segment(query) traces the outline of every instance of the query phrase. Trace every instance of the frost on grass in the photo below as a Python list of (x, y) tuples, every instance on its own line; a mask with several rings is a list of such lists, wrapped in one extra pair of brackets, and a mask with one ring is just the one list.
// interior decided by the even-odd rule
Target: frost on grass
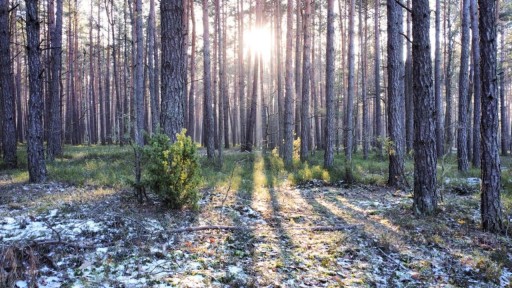
[[(415, 218), (410, 209), (412, 201), (410, 193), (371, 186), (357, 186), (345, 189), (321, 185), (304, 187), (274, 187), (264, 183), (252, 191), (230, 191), (228, 195), (223, 187), (204, 191), (199, 212), (163, 210), (157, 203), (136, 204), (130, 192), (94, 187), (76, 187), (54, 183), (43, 185), (13, 185), (0, 187), (0, 251), (22, 251), (28, 247), (36, 260), (33, 270), (26, 268), (25, 258), (19, 256), (17, 278), (10, 279), (12, 286), (19, 287), (62, 287), (335, 287), (407, 287), (430, 286), (479, 287), (505, 287), (511, 283), (512, 259), (510, 238), (482, 233), (479, 229), (478, 199), (476, 195), (446, 194), (439, 214), (434, 218)], [(173, 229), (212, 225), (238, 226), (247, 228), (243, 230), (205, 230), (170, 234)], [(308, 227), (336, 227), (356, 227), (337, 231), (311, 231)], [(14, 270), (1, 262), (0, 279)], [(265, 176), (265, 169), (258, 172)]]

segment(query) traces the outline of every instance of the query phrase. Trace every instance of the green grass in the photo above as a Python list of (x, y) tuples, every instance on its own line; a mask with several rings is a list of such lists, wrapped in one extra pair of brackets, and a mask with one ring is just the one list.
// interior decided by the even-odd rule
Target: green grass
[[(296, 152), (292, 167), (286, 169), (282, 160), (274, 150), (263, 155), (263, 162), (258, 162), (255, 154), (233, 152), (224, 154), (223, 166), (220, 170), (214, 161), (200, 158), (202, 174), (201, 188), (214, 187), (220, 188), (231, 186), (230, 190), (239, 190), (252, 191), (257, 185), (268, 185), (277, 186), (288, 180), (295, 185), (315, 179), (320, 179), (328, 182), (335, 183), (345, 178), (346, 161), (342, 152), (335, 155), (334, 168), (327, 170), (323, 168), (323, 151), (318, 151), (311, 153), (307, 163), (301, 163)], [(75, 185), (90, 185), (116, 187), (129, 187), (129, 179), (133, 179), (134, 154), (131, 146), (118, 147), (120, 146), (83, 145), (79, 146), (65, 146), (63, 155), (54, 161), (47, 163), (49, 181), (63, 182)], [(356, 183), (379, 185), (385, 185), (387, 181), (388, 163), (386, 156), (380, 157), (375, 152), (371, 152), (368, 159), (364, 160), (361, 153), (355, 153), (352, 162), (353, 175)], [(438, 183), (445, 189), (450, 189), (449, 185), (444, 184), (447, 178), (453, 179), (471, 177), (480, 177), (480, 169), (471, 168), (467, 173), (463, 174), (457, 171), (457, 162), (455, 153), (438, 160)], [(502, 193), (504, 208), (508, 211), (512, 211), (512, 157), (501, 157), (501, 165), (509, 168), (502, 173)], [(26, 154), (26, 145), (19, 145), (18, 152), (19, 169), (6, 171), (12, 178), (14, 182), (27, 182), (28, 178)], [(408, 156), (405, 164), (406, 176), (411, 186), (413, 182), (413, 158)]]
[[(118, 146), (107, 146), (95, 145), (87, 146), (83, 145), (79, 146), (66, 146), (64, 148), (63, 155), (52, 162), (47, 162), (48, 180), (52, 181), (68, 183), (74, 185), (90, 185), (120, 187), (125, 185), (127, 180), (133, 173), (133, 149), (129, 146), (120, 147)], [(28, 182), (26, 145), (19, 145), (18, 152), (19, 169), (7, 171), (12, 177), (14, 182)]]

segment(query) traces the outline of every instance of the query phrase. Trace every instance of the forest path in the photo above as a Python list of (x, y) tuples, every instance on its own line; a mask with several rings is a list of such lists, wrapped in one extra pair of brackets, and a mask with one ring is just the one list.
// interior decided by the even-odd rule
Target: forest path
[[(131, 191), (121, 191), (107, 187), (77, 187), (58, 183), (36, 184), (15, 183), (7, 177), (0, 176), (0, 248), (4, 257), (10, 251), (12, 258), (3, 258), (0, 277), (15, 276), (11, 283), (28, 284), (32, 278), (42, 287), (60, 287), (64, 285), (103, 287), (306, 287), (368, 286), (387, 287), (447, 286), (464, 287), (496, 287), (509, 285), (512, 268), (512, 246), (510, 237), (486, 234), (479, 230), (478, 195), (459, 195), (451, 193), (446, 194), (439, 214), (434, 217), (418, 218), (411, 212), (412, 199), (409, 193), (373, 186), (330, 187), (317, 180), (293, 187), (273, 170), (272, 159), (255, 152), (237, 162), (229, 178), (212, 188), (204, 189), (198, 212), (187, 211), (169, 212), (156, 203), (137, 204)], [(243, 227), (241, 231), (212, 229), (172, 234), (173, 229), (215, 225)], [(22, 269), (26, 258), (37, 260), (33, 269)], [(337, 231), (317, 231), (315, 227), (338, 227)], [(7, 266), (18, 260), (16, 276)]]

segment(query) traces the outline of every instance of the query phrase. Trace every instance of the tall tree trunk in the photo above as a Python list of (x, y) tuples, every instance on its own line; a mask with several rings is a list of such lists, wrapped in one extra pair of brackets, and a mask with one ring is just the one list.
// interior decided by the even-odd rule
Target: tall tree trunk
[(380, 72), (381, 60), (380, 55), (381, 51), (380, 44), (380, 1), (376, 0), (375, 3), (374, 29), (375, 37), (374, 50), (375, 54), (374, 71), (374, 75), (375, 97), (374, 101), (375, 105), (374, 111), (375, 127), (375, 140), (374, 138), (375, 147), (377, 151), (377, 155), (382, 156), (382, 144), (381, 140), (382, 136), (382, 125), (381, 121), (382, 117), (381, 100), (381, 83)]
[(276, 6), (275, 18), (276, 32), (276, 42), (275, 46), (276, 52), (276, 58), (277, 88), (276, 86), (277, 92), (278, 117), (277, 119), (278, 123), (277, 128), (277, 135), (279, 154), (283, 158), (284, 148), (284, 141), (283, 143), (284, 135), (284, 111), (285, 101), (283, 93), (282, 60), (282, 27), (281, 0), (277, 0), (275, 4)]
[(457, 142), (457, 148), (458, 170), (464, 172), (466, 172), (469, 168), (467, 138), (467, 129), (469, 117), (468, 118), (469, 94), (469, 55), (470, 33), (470, 0), (463, 0), (462, 9), (461, 46), (461, 55), (459, 81), (459, 112)]
[(388, 18), (388, 77), (388, 101), (387, 108), (389, 137), (392, 144), (388, 151), (389, 161), (389, 172), (388, 185), (395, 187), (400, 187), (405, 186), (404, 164), (405, 144), (404, 137), (405, 115), (404, 80), (403, 45), (402, 37), (403, 25), (403, 17), (402, 8), (397, 4), (395, 0), (387, 0)]
[(105, 101), (104, 97), (105, 95), (103, 89), (103, 82), (102, 80), (104, 77), (102, 69), (103, 50), (101, 46), (101, 35), (100, 31), (101, 25), (100, 26), (101, 20), (101, 13), (102, 9), (99, 1), (97, 3), (97, 9), (98, 21), (96, 25), (97, 29), (97, 33), (96, 50), (98, 78), (97, 84), (98, 88), (99, 108), (99, 114), (98, 112), (99, 119), (100, 141), (101, 145), (106, 145), (105, 118), (106, 111), (105, 106)]
[[(361, 59), (361, 87), (362, 111), (362, 133), (363, 151), (363, 155), (364, 159), (368, 159), (369, 147), (369, 143), (370, 131), (368, 109), (369, 111), (367, 96), (367, 53), (362, 52)], [(365, 51), (368, 47), (367, 38), (367, 9), (366, 4), (363, 4), (362, 0), (360, 0), (359, 24), (360, 30), (359, 32), (361, 40), (360, 43), (361, 47), (361, 51)], [(364, 8), (364, 29), (363, 26), (363, 18), (362, 20), (363, 12)], [(363, 9), (363, 5), (365, 6)]]
[(188, 113), (189, 124), (188, 131), (188, 135), (194, 139), (195, 127), (194, 120), (195, 122), (195, 107), (196, 103), (195, 99), (196, 65), (195, 60), (196, 62), (196, 25), (195, 20), (194, 1), (190, 0), (188, 4), (191, 16), (192, 27), (191, 44), (190, 70), (190, 77), (189, 98), (188, 111), (185, 111), (185, 113)]
[(414, 0), (412, 4), (412, 28), (414, 43), (412, 53), (413, 60), (414, 102), (414, 162), (415, 166), (414, 175), (414, 202), (413, 207), (416, 214), (431, 214), (436, 210), (437, 206), (436, 183), (436, 172), (437, 158), (435, 138), (435, 108), (435, 99), (433, 93), (431, 51), (431, 44), (429, 35), (430, 19), (429, 0)]
[(324, 168), (332, 168), (334, 160), (334, 126), (335, 122), (334, 115), (335, 117), (334, 94), (334, 63), (335, 65), (334, 48), (334, 0), (327, 0), (327, 28), (326, 51), (326, 87), (326, 100), (325, 98), (326, 109), (325, 145), (324, 164)]
[(355, 39), (354, 35), (355, 25), (355, 0), (350, 0), (348, 32), (349, 36), (348, 57), (348, 74), (347, 97), (346, 106), (345, 127), (346, 139), (345, 154), (347, 162), (346, 173), (346, 178), (349, 183), (352, 181), (352, 166), (353, 141), (354, 121), (353, 117), (354, 113), (354, 108), (355, 80), (355, 54), (354, 43)]
[(151, 110), (151, 125), (153, 133), (157, 133), (159, 129), (160, 125), (160, 108), (159, 97), (157, 93), (156, 87), (155, 68), (156, 64), (155, 61), (155, 54), (159, 52), (156, 48), (155, 29), (156, 24), (155, 15), (155, 0), (150, 0), (150, 6), (147, 30), (148, 28), (148, 63), (149, 85), (150, 102)]
[[(217, 40), (216, 44), (218, 72), (219, 73), (218, 78), (219, 79), (218, 86), (218, 134), (216, 134), (217, 139), (218, 143), (217, 147), (218, 149), (218, 163), (219, 167), (222, 167), (223, 159), (223, 145), (224, 119), (223, 114), (224, 112), (223, 107), (225, 95), (224, 94), (224, 81), (226, 80), (224, 77), (225, 72), (224, 69), (225, 68), (222, 55), (223, 55), (225, 49), (223, 39), (224, 37), (222, 29), (222, 17), (220, 6), (220, 0), (214, 0), (215, 10), (215, 23), (216, 25), (215, 30), (216, 40)], [(214, 89), (217, 89), (216, 85)]]
[[(111, 27), (108, 24), (107, 33), (107, 48), (106, 55), (107, 53), (106, 62), (106, 76), (104, 80), (105, 82), (105, 130), (106, 144), (111, 145), (112, 143), (112, 112), (111, 83), (111, 50), (112, 48), (110, 44), (110, 31)], [(108, 10), (107, 13), (108, 15)]]
[[(49, 88), (51, 106), (50, 111), (50, 118), (47, 156), (49, 160), (53, 160), (54, 158), (62, 153), (62, 129), (60, 87), (60, 79), (62, 44), (62, 0), (57, 0), (56, 7), (57, 9), (56, 14), (55, 25), (50, 26), (51, 44), (51, 68)], [(51, 24), (54, 21), (50, 21)]]
[(238, 61), (238, 83), (240, 108), (240, 137), (241, 151), (245, 151), (246, 137), (246, 114), (247, 110), (246, 106), (245, 87), (245, 78), (244, 55), (243, 49), (244, 45), (244, 40), (243, 5), (244, 0), (238, 0), (237, 10), (238, 20), (238, 55), (237, 53)]
[(223, 110), (223, 121), (224, 129), (223, 127), (224, 139), (224, 148), (228, 149), (230, 148), (229, 137), (229, 115), (230, 109), (228, 88), (227, 69), (227, 21), (226, 3), (224, 1), (222, 4), (223, 13), (222, 24), (222, 45), (223, 49), (221, 50), (222, 62), (222, 73), (220, 81), (221, 83), (221, 97), (223, 98), (222, 103), (221, 109)]
[(310, 59), (311, 55), (311, 42), (310, 38), (311, 22), (311, 0), (305, 0), (304, 4), (305, 6), (303, 17), (303, 34), (304, 38), (303, 43), (303, 52), (302, 75), (302, 83), (301, 124), (301, 142), (300, 157), (301, 161), (306, 161), (309, 153), (310, 127), (310, 122), (309, 118), (310, 110), (310, 79), (311, 63)]
[(445, 85), (446, 102), (445, 117), (444, 125), (445, 133), (445, 149), (449, 154), (453, 146), (454, 139), (453, 126), (453, 120), (452, 116), (453, 110), (452, 104), (453, 105), (451, 86), (452, 80), (452, 68), (453, 46), (453, 39), (451, 23), (451, 6), (450, 1), (446, 1), (445, 4), (445, 26), (445, 34), (446, 32), (445, 38), (447, 43), (446, 52)]
[[(314, 150), (319, 149), (323, 149), (322, 144), (322, 138), (320, 128), (320, 98), (319, 92), (317, 89), (317, 82), (316, 69), (317, 60), (316, 53), (315, 28), (315, 12), (309, 17), (312, 17), (312, 26), (310, 30), (311, 36), (311, 41), (310, 39), (311, 47), (311, 68), (310, 79), (311, 99), (313, 107), (314, 127), (314, 138), (315, 144), (310, 147)], [(310, 137), (313, 137), (312, 133), (310, 133)], [(318, 26), (321, 26), (319, 22)]]
[(501, 130), (501, 153), (503, 156), (507, 156), (510, 145), (509, 130), (509, 119), (507, 111), (508, 108), (506, 104), (505, 95), (505, 73), (504, 64), (506, 60), (505, 53), (506, 55), (505, 48), (506, 50), (505, 41), (505, 26), (501, 24), (500, 38), (501, 44), (500, 51), (501, 49), (500, 56), (501, 60), (499, 66), (500, 70), (499, 77), (499, 90), (500, 98)]
[(25, 0), (27, 17), (26, 19), (27, 45), (27, 52), (29, 76), (29, 90), (30, 96), (29, 100), (27, 153), (28, 159), (29, 181), (32, 183), (45, 182), (47, 173), (44, 155), (43, 132), (44, 134), (42, 117), (43, 101), (41, 93), (41, 68), (40, 57), (41, 51), (39, 45), (40, 44), (39, 35), (40, 22), (38, 14), (38, 0)]
[[(405, 124), (406, 152), (408, 153), (413, 150), (414, 136), (414, 100), (413, 81), (412, 77), (413, 73), (412, 45), (408, 40), (406, 43), (406, 51), (405, 74), (405, 85), (404, 89), (405, 93), (405, 103), (406, 107), (405, 112)], [(407, 13), (407, 37), (412, 40), (411, 13)], [(407, 7), (411, 8), (411, 1), (409, 0), (407, 2)]]
[(204, 62), (203, 67), (204, 73), (203, 77), (204, 89), (203, 87), (204, 95), (204, 121), (205, 127), (203, 127), (205, 134), (205, 140), (207, 151), (207, 155), (208, 159), (213, 159), (215, 155), (214, 148), (214, 124), (212, 104), (211, 83), (211, 70), (210, 51), (209, 30), (208, 7), (208, 0), (202, 0), (203, 20), (203, 60)]
[(185, 21), (186, 17), (185, 0), (167, 0), (161, 2), (161, 15), (162, 63), (161, 70), (162, 92), (161, 125), (164, 133), (170, 138), (173, 143), (176, 139), (176, 134), (179, 133), (184, 126), (184, 107), (186, 79), (187, 74), (186, 69), (187, 56), (184, 52), (185, 39), (187, 31)]
[(441, 71), (442, 67), (441, 60), (441, 44), (440, 39), (441, 31), (441, 7), (440, 0), (436, 0), (435, 5), (436, 10), (435, 13), (435, 59), (434, 84), (436, 112), (436, 144), (437, 156), (440, 157), (444, 154), (444, 135), (442, 119), (442, 78)]
[(473, 71), (473, 93), (474, 97), (473, 126), (473, 144), (472, 163), (473, 167), (480, 168), (481, 148), (480, 133), (481, 111), (481, 105), (480, 62), (480, 44), (478, 20), (478, 5), (477, 0), (471, 0), (471, 18), (472, 40)]
[(301, 27), (302, 21), (302, 13), (301, 9), (302, 5), (301, 0), (296, 0), (296, 29), (295, 34), (296, 38), (295, 45), (295, 104), (295, 134), (298, 138), (301, 134), (301, 103), (302, 97), (301, 95), (302, 91), (301, 64), (302, 60), (301, 49), (301, 39), (302, 31)]
[(481, 177), (482, 181), (481, 194), (481, 210), (482, 226), (485, 231), (496, 232), (500, 232), (503, 227), (502, 213), (500, 197), (500, 161), (498, 143), (498, 86), (496, 81), (497, 77), (497, 50), (496, 13), (498, 1), (478, 0), (479, 8), (480, 45), (481, 65), (481, 86), (482, 90), (481, 105), (482, 110), (481, 129), (482, 156), (481, 161)]
[(293, 74), (292, 61), (293, 53), (292, 49), (293, 35), (293, 0), (287, 0), (287, 13), (286, 42), (285, 77), (285, 94), (284, 117), (284, 148), (283, 157), (285, 165), (289, 167), (292, 165), (293, 151), (293, 93), (294, 95), (293, 86)]
[(17, 157), (16, 153), (17, 147), (16, 134), (15, 101), (14, 88), (12, 84), (13, 77), (11, 67), (10, 41), (9, 16), (9, 0), (0, 0), (0, 52), (2, 56), (0, 59), (0, 96), (2, 100), (3, 115), (2, 128), (2, 143), (4, 164), (9, 168), (15, 168), (17, 165)]
[[(136, 0), (135, 5), (135, 25), (134, 27), (136, 35), (135, 65), (134, 83), (135, 87), (134, 93), (135, 125), (134, 127), (135, 143), (139, 148), (144, 146), (143, 132), (144, 130), (144, 95), (143, 86), (144, 78), (143, 51), (144, 43), (143, 38), (142, 15), (142, 0)], [(141, 149), (135, 149), (135, 182), (137, 185), (137, 194), (139, 202), (142, 202), (142, 191), (139, 187), (141, 179)], [(163, 1), (161, 6), (165, 6), (164, 1)]]

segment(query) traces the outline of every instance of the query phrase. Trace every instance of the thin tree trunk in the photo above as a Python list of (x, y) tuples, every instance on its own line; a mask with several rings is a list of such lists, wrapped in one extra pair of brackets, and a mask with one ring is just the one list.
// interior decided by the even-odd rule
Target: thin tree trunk
[(354, 111), (354, 101), (355, 77), (354, 73), (355, 59), (354, 39), (355, 21), (355, 0), (350, 0), (349, 9), (349, 17), (348, 32), (349, 36), (348, 57), (348, 74), (347, 97), (346, 105), (345, 130), (346, 136), (345, 134), (346, 141), (345, 154), (347, 162), (346, 171), (346, 178), (348, 183), (352, 182), (352, 164), (353, 142), (354, 121), (353, 117)]
[(284, 119), (284, 148), (283, 157), (285, 165), (289, 167), (292, 165), (293, 153), (293, 93), (294, 95), (293, 86), (293, 75), (292, 60), (293, 54), (292, 50), (293, 34), (293, 0), (287, 0), (287, 6), (286, 51), (285, 68), (286, 72), (285, 77), (285, 96)]
[(469, 0), (463, 0), (462, 12), (461, 43), (461, 56), (459, 80), (459, 113), (457, 141), (457, 148), (458, 170), (464, 172), (465, 172), (469, 169), (467, 139), (467, 129), (469, 117), (468, 118), (469, 94), (469, 73), (469, 55), (470, 33), (470, 4)]
[(224, 139), (224, 148), (228, 149), (230, 148), (229, 137), (229, 112), (230, 110), (228, 89), (227, 70), (227, 22), (226, 3), (223, 1), (223, 6), (222, 31), (222, 40), (219, 40), (222, 44), (221, 54), (222, 58), (222, 72), (220, 81), (221, 83), (221, 90), (222, 104), (221, 108), (223, 111), (223, 121), (224, 129), (223, 127)]
[(509, 119), (507, 111), (507, 106), (505, 96), (505, 73), (504, 64), (506, 60), (505, 53), (506, 46), (505, 45), (505, 35), (504, 31), (505, 27), (502, 24), (500, 34), (501, 44), (500, 51), (500, 65), (499, 84), (500, 103), (501, 125), (501, 156), (508, 156), (508, 150), (510, 145), (509, 130)]
[(277, 143), (279, 150), (279, 155), (283, 158), (284, 148), (284, 116), (285, 118), (284, 111), (285, 101), (283, 93), (282, 60), (282, 26), (281, 4), (282, 6), (281, 0), (277, 0), (275, 5), (276, 5), (275, 21), (276, 29), (276, 43), (275, 47), (276, 51), (277, 81), (277, 96), (278, 114), (277, 137), (278, 143)]
[(244, 55), (243, 51), (244, 43), (244, 37), (243, 8), (243, 4), (244, 0), (238, 0), (237, 10), (238, 18), (238, 55), (237, 53), (238, 61), (238, 83), (240, 108), (240, 137), (241, 151), (245, 151), (246, 137), (246, 114), (247, 110), (246, 106), (245, 87), (245, 78)]
[(301, 142), (300, 157), (301, 161), (307, 161), (309, 151), (310, 131), (310, 122), (309, 118), (310, 110), (310, 78), (311, 64), (310, 60), (311, 54), (311, 42), (310, 38), (311, 22), (311, 0), (305, 0), (304, 4), (305, 6), (303, 17), (303, 34), (304, 38), (303, 43), (303, 52), (302, 75), (302, 87), (301, 120)]
[(481, 172), (482, 185), (481, 190), (481, 210), (482, 226), (485, 231), (496, 232), (500, 232), (503, 228), (503, 221), (500, 197), (500, 161), (498, 143), (498, 87), (496, 82), (497, 76), (497, 44), (496, 21), (496, 12), (498, 1), (478, 0), (479, 8), (479, 13), (481, 69), (481, 86), (482, 90), (481, 105), (482, 110), (481, 127), (481, 141), (482, 145)]
[(155, 29), (156, 24), (155, 15), (155, 0), (150, 0), (148, 24), (147, 28), (148, 30), (148, 62), (149, 84), (150, 103), (151, 109), (151, 121), (152, 133), (157, 133), (159, 129), (160, 125), (160, 106), (159, 99), (156, 88), (155, 67), (156, 66), (155, 59), (155, 54), (159, 52), (156, 48)]
[(414, 107), (414, 162), (415, 166), (414, 175), (414, 201), (413, 208), (416, 214), (433, 214), (437, 207), (436, 178), (436, 172), (437, 158), (435, 138), (435, 99), (433, 94), (431, 50), (431, 46), (429, 34), (430, 20), (429, 0), (414, 0), (412, 4), (412, 28), (414, 43), (412, 51), (413, 55)]
[[(363, 52), (368, 48), (367, 38), (367, 10), (366, 3), (363, 9), (363, 4), (362, 0), (360, 0), (359, 25), (360, 29), (360, 34), (361, 42), (360, 42), (362, 54), (361, 57), (361, 86), (362, 112), (362, 131), (363, 153), (363, 158), (366, 159), (368, 158), (369, 148), (370, 143), (369, 140), (370, 134), (369, 136), (370, 131), (368, 109), (369, 111), (367, 96), (367, 53)], [(363, 10), (364, 9), (364, 29), (363, 26)]]
[(301, 6), (302, 8), (301, 0), (296, 0), (296, 29), (295, 34), (296, 38), (295, 45), (295, 133), (296, 137), (300, 137), (301, 133), (301, 113), (302, 87), (301, 64), (302, 60), (301, 49), (301, 38), (302, 32), (301, 25), (302, 19)]
[(106, 115), (105, 106), (104, 96), (103, 89), (103, 82), (102, 80), (104, 76), (102, 70), (102, 60), (104, 57), (102, 56), (103, 50), (101, 46), (101, 41), (100, 39), (101, 35), (100, 31), (101, 15), (101, 6), (98, 0), (97, 7), (98, 22), (97, 25), (97, 39), (96, 46), (98, 78), (97, 84), (98, 88), (99, 107), (99, 111), (98, 115), (99, 117), (100, 143), (105, 146), (106, 142), (105, 121), (105, 113)]
[(214, 148), (214, 123), (212, 106), (211, 87), (211, 72), (210, 51), (209, 30), (208, 7), (208, 0), (202, 0), (203, 20), (203, 60), (204, 62), (203, 67), (204, 73), (203, 77), (204, 89), (204, 112), (203, 110), (204, 117), (204, 121), (205, 127), (203, 127), (205, 134), (205, 140), (207, 151), (207, 155), (208, 159), (213, 159), (215, 155)]
[(375, 37), (374, 49), (375, 55), (374, 69), (375, 93), (375, 97), (374, 101), (375, 105), (375, 140), (374, 138), (375, 147), (377, 151), (377, 155), (382, 156), (382, 144), (381, 139), (383, 135), (382, 134), (381, 113), (382, 115), (381, 104), (381, 85), (380, 70), (381, 62), (380, 55), (381, 51), (380, 46), (380, 1), (376, 0), (375, 3), (374, 29)]
[(194, 1), (190, 0), (188, 4), (190, 9), (192, 25), (191, 47), (190, 68), (190, 77), (189, 98), (188, 111), (184, 111), (190, 116), (188, 116), (189, 122), (188, 133), (194, 140), (195, 126), (195, 105), (197, 105), (195, 99), (196, 65), (195, 60), (196, 62), (196, 27), (195, 18)]
[(444, 124), (445, 126), (445, 143), (446, 141), (445, 149), (449, 154), (453, 146), (454, 139), (453, 126), (453, 119), (452, 117), (453, 109), (451, 85), (452, 81), (452, 67), (453, 45), (452, 32), (451, 21), (451, 9), (450, 0), (445, 3), (446, 15), (445, 13), (446, 29), (445, 27), (446, 34), (445, 38), (447, 43), (446, 51), (446, 55), (445, 84), (446, 103), (445, 118)]
[(334, 61), (335, 63), (334, 54), (334, 0), (327, 0), (327, 29), (326, 52), (326, 91), (326, 116), (325, 141), (324, 168), (332, 168), (334, 160), (334, 119), (335, 114), (334, 99)]
[(437, 156), (440, 157), (444, 154), (444, 135), (442, 119), (442, 94), (441, 90), (442, 84), (441, 65), (441, 45), (440, 41), (441, 29), (441, 7), (440, 0), (436, 0), (435, 5), (435, 58), (434, 85), (436, 109), (436, 144)]
[(10, 42), (11, 38), (9, 26), (9, 0), (0, 0), (0, 52), (2, 56), (0, 59), (0, 96), (2, 100), (3, 115), (2, 128), (2, 143), (4, 164), (9, 168), (15, 168), (17, 165), (17, 157), (16, 153), (17, 147), (16, 137), (15, 98), (12, 80), (11, 60), (10, 47)]
[[(408, 153), (413, 150), (414, 136), (414, 100), (413, 81), (412, 77), (413, 73), (412, 45), (408, 40), (406, 43), (406, 51), (405, 74), (405, 85), (404, 89), (405, 93), (405, 117), (406, 124), (405, 130), (406, 136), (406, 152)], [(407, 13), (407, 37), (412, 40), (411, 13)], [(409, 0), (407, 2), (407, 7), (411, 8), (411, 1)]]
[(473, 69), (474, 110), (473, 113), (473, 148), (472, 161), (473, 167), (480, 168), (481, 148), (480, 134), (481, 111), (481, 104), (480, 63), (480, 44), (478, 20), (478, 7), (477, 0), (471, 0), (471, 17), (472, 39), (472, 43)]
[[(106, 55), (107, 53), (106, 62), (106, 67), (105, 88), (105, 100), (104, 98), (105, 104), (105, 130), (106, 144), (111, 145), (112, 143), (112, 114), (111, 109), (112, 105), (111, 90), (111, 52), (112, 47), (110, 45), (110, 31), (111, 27), (108, 24), (107, 33), (107, 48)], [(108, 10), (107, 13), (108, 15)]]

